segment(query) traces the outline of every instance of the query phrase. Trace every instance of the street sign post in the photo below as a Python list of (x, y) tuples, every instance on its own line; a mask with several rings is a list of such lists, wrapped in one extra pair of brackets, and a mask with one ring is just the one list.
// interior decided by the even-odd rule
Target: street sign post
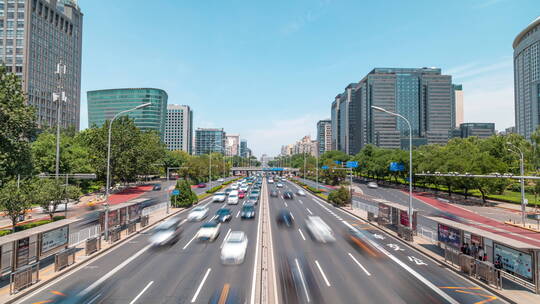
[(172, 195), (176, 195), (175, 196), (180, 194), (180, 190), (176, 189), (175, 188), (172, 192)]
[(322, 166), (321, 168), (324, 170), (328, 170), (330, 168), (327, 166)]
[(347, 160), (346, 167), (351, 168), (357, 168), (358, 166), (358, 162), (356, 161), (348, 161)]

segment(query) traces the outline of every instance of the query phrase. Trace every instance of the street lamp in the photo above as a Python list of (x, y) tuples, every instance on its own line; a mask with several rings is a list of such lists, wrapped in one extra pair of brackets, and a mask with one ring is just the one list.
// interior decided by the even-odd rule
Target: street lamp
[(523, 225), (525, 228), (525, 223), (526, 203), (524, 185), (524, 155), (521, 149), (519, 148), (515, 145), (510, 142), (507, 142), (507, 146), (508, 145), (517, 150), (517, 151), (513, 150), (509, 148), (507, 150), (514, 153), (518, 154), (520, 157), (520, 171), (521, 179), (520, 177), (521, 191), (521, 201), (522, 221)]
[(108, 137), (107, 160), (106, 191), (105, 216), (105, 240), (108, 240), (109, 233), (108, 228), (109, 200), (110, 176), (110, 162), (111, 146), (111, 142), (112, 126), (115, 119), (120, 116), (129, 112), (130, 112), (147, 107), (151, 105), (151, 103), (146, 103), (137, 106), (131, 109), (120, 112), (114, 116), (111, 120), (109, 124)]
[(376, 106), (371, 106), (371, 108), (388, 114), (394, 116), (401, 118), (406, 122), (409, 129), (409, 206), (408, 210), (409, 220), (409, 228), (413, 229), (412, 222), (413, 217), (412, 216), (413, 209), (412, 204), (412, 185), (413, 181), (412, 162), (412, 128), (410, 123), (408, 119), (401, 115), (397, 113), (391, 112), (383, 108)]
[(212, 151), (215, 147), (219, 147), (220, 149), (224, 148), (222, 146), (215, 144), (216, 145), (212, 146), (211, 151), (209, 151), (209, 189), (212, 189), (212, 180), (211, 175), (212, 159), (212, 155), (211, 155), (213, 151)]

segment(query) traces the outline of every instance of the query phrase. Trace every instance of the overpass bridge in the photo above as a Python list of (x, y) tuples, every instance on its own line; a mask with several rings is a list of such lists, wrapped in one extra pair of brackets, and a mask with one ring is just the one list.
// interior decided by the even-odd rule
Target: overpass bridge
[(229, 170), (231, 171), (233, 175), (239, 173), (249, 175), (253, 173), (270, 173), (278, 175), (281, 175), (291, 173), (296, 173), (300, 171), (301, 170), (297, 168), (279, 167), (233, 167)]

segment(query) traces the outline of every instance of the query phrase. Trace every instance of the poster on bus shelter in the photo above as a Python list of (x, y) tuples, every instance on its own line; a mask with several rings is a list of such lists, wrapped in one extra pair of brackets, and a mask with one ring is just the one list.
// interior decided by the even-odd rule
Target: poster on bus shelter
[[(408, 211), (402, 210), (400, 210), (400, 224), (407, 227), (409, 226), (409, 220)], [(416, 231), (417, 225), (417, 213), (413, 212), (413, 223), (412, 228), (415, 232)]]
[(442, 242), (455, 248), (460, 248), (461, 246), (461, 239), (460, 230), (441, 224), (438, 224), (438, 241)]
[(504, 270), (519, 276), (528, 280), (532, 282), (533, 276), (532, 269), (533, 271), (532, 259), (531, 255), (496, 243), (494, 247), (494, 259), (495, 261), (499, 260), (499, 262)]

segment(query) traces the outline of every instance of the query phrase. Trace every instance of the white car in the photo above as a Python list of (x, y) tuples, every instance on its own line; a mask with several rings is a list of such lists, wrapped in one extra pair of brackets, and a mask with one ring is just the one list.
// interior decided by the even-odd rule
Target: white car
[(270, 184), (274, 183), (274, 180), (273, 179), (269, 179), (268, 182)]
[(181, 223), (176, 217), (158, 225), (154, 230), (150, 238), (150, 243), (154, 246), (172, 245), (177, 242), (180, 237), (182, 230)]
[(240, 187), (240, 190), (246, 192), (250, 189), (249, 188), (247, 185), (245, 186)]
[(223, 192), (218, 192), (214, 194), (212, 201), (215, 202), (225, 202), (226, 198), (227, 198), (227, 194)]
[(335, 237), (332, 230), (320, 217), (316, 216), (308, 216), (306, 223), (307, 228), (310, 234), (315, 241), (323, 243), (333, 242), (335, 241)]
[(375, 182), (368, 182), (367, 185), (367, 187), (372, 189), (376, 189), (378, 188), (378, 184)]
[(238, 204), (239, 200), (238, 191), (234, 190), (230, 192), (228, 197), (227, 200), (227, 204)]
[(247, 237), (244, 232), (240, 231), (232, 231), (224, 241), (221, 250), (221, 263), (229, 265), (235, 265), (243, 263), (246, 253), (247, 249), (248, 241)]
[(276, 186), (278, 188), (282, 188), (283, 186), (283, 184), (281, 183), (277, 183)]
[(203, 224), (200, 228), (196, 235), (196, 239), (200, 241), (213, 241), (219, 236), (221, 224), (217, 222), (213, 221), (211, 221)]
[(239, 188), (238, 184), (235, 183), (231, 185), (231, 189), (236, 190), (240, 189)]
[(206, 207), (201, 207), (196, 207), (189, 213), (188, 218), (187, 216), (188, 221), (200, 221), (207, 217), (209, 212), (209, 209)]
[(302, 196), (306, 196), (306, 193), (302, 190), (298, 190), (297, 193), (297, 195)]
[(216, 181), (220, 182), (224, 182), (224, 179), (222, 178), (220, 178)]

